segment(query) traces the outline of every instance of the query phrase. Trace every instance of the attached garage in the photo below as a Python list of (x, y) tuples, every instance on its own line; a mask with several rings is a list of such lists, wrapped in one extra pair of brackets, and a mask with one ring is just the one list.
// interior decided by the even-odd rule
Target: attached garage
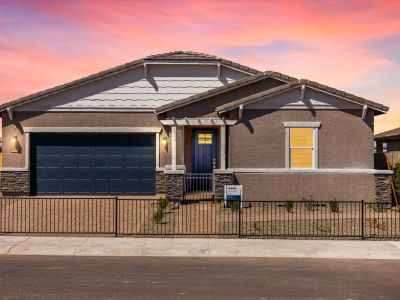
[(31, 136), (31, 149), (30, 153), (31, 172), (30, 176), (31, 184), (31, 193), (36, 195), (155, 195), (156, 169), (156, 134), (42, 134), (36, 133)]

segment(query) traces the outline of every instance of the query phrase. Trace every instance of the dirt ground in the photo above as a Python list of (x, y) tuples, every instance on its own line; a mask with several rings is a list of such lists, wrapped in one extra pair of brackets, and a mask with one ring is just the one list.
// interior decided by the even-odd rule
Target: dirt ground
[[(239, 235), (251, 237), (338, 237), (359, 238), (363, 233), (366, 238), (400, 238), (400, 212), (396, 209), (376, 204), (367, 204), (362, 207), (361, 203), (355, 202), (350, 203), (338, 202), (333, 208), (329, 203), (273, 202), (245, 202), (239, 214), (239, 208), (234, 206), (225, 208), (222, 202), (187, 200), (183, 204), (175, 205), (154, 199), (139, 199), (121, 198), (116, 202), (114, 198), (3, 198), (0, 202), (0, 232), (5, 233), (68, 234), (79, 234), (114, 235), (117, 229), (118, 235), (197, 236), (235, 236)], [(362, 213), (364, 216), (364, 226), (361, 226)]]

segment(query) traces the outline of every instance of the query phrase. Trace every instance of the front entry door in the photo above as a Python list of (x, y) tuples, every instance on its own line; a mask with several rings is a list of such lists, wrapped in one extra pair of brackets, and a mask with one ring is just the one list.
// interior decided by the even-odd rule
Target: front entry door
[(214, 168), (216, 168), (218, 163), (217, 156), (217, 133), (216, 129), (193, 129), (193, 156), (192, 165), (193, 173), (212, 173)]

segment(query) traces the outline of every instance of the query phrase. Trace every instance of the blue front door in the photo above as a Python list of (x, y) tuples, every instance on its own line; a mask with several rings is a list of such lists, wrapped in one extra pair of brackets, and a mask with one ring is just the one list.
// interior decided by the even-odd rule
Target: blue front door
[(216, 129), (193, 129), (193, 148), (192, 165), (193, 173), (212, 173), (214, 168), (217, 166), (217, 133)]

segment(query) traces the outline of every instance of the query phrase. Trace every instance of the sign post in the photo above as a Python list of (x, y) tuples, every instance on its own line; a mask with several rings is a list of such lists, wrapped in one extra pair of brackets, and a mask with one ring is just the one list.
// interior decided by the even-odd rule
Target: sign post
[(240, 207), (242, 207), (242, 199), (243, 189), (242, 185), (225, 185), (224, 188), (224, 206), (227, 207), (227, 202), (230, 201), (240, 201)]

